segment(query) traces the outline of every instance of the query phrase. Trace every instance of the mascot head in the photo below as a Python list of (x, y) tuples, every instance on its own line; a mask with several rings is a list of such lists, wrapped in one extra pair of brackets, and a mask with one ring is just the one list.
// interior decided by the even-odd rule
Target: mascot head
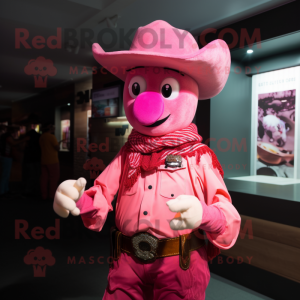
[(199, 49), (197, 42), (189, 32), (175, 28), (166, 22), (159, 20), (151, 23), (146, 26), (138, 28), (129, 51), (106, 52), (97, 44), (93, 44), (93, 56), (102, 66), (125, 82), (123, 97), (125, 112), (128, 120), (135, 130), (142, 134), (150, 136), (161, 136), (187, 127), (193, 120), (197, 107), (198, 100), (208, 99), (217, 95), (223, 88), (228, 78), (231, 62), (229, 48), (223, 40), (216, 40)]

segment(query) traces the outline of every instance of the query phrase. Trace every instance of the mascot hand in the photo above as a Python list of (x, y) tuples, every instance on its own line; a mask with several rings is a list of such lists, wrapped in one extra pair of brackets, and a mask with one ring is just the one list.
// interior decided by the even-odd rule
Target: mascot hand
[(54, 199), (53, 207), (55, 212), (60, 216), (65, 218), (69, 215), (70, 211), (72, 215), (77, 216), (80, 214), (80, 210), (76, 206), (76, 201), (78, 201), (82, 195), (85, 189), (86, 181), (84, 178), (80, 178), (77, 180), (67, 180), (61, 183), (57, 189)]
[(198, 198), (194, 196), (188, 195), (179, 195), (176, 199), (166, 202), (171, 212), (177, 212), (175, 218), (170, 221), (170, 225), (171, 229), (176, 230), (192, 229), (197, 228), (201, 225), (203, 213), (202, 205)]

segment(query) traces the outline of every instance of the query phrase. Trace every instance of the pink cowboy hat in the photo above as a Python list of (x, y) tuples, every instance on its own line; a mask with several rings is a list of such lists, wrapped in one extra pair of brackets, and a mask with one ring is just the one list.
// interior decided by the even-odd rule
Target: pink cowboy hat
[(208, 99), (217, 95), (224, 87), (229, 75), (231, 60), (229, 48), (223, 40), (215, 40), (204, 47), (200, 50), (194, 37), (187, 31), (175, 28), (165, 21), (157, 20), (143, 27), (139, 27), (134, 37), (130, 50), (126, 51), (105, 52), (98, 43), (93, 43), (93, 54), (95, 59), (107, 70), (125, 82), (127, 70), (138, 66), (151, 67), (162, 67), (174, 69), (186, 74), (193, 78), (198, 83), (199, 89), (199, 100)]

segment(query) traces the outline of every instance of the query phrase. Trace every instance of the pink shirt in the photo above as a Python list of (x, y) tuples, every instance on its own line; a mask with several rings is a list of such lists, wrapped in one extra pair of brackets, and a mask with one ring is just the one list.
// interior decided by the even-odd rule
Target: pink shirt
[[(170, 211), (166, 202), (180, 195), (194, 195), (201, 201), (203, 209), (203, 216), (200, 228), (206, 231), (207, 238), (216, 246), (222, 249), (227, 249), (233, 246), (239, 233), (241, 219), (237, 211), (231, 203), (231, 199), (224, 182), (218, 170), (212, 167), (212, 162), (209, 154), (203, 154), (198, 165), (195, 157), (183, 158), (182, 168), (165, 168), (164, 164), (151, 171), (143, 171), (138, 180), (130, 190), (120, 188), (116, 205), (116, 225), (123, 234), (130, 236), (138, 232), (146, 231), (160, 238), (170, 238), (191, 232), (193, 230), (171, 230), (169, 223), (174, 217), (175, 213)], [(126, 175), (128, 166), (125, 160), (125, 155), (122, 148), (110, 165), (106, 168), (96, 180), (93, 187), (86, 191), (77, 203), (85, 226), (93, 230), (100, 231), (104, 225), (108, 212), (112, 210), (111, 203)]]

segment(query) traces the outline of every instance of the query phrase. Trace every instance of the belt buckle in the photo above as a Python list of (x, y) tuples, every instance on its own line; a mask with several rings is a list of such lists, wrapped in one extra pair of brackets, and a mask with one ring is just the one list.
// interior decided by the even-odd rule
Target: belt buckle
[(132, 244), (134, 251), (135, 256), (140, 259), (144, 262), (151, 262), (155, 261), (156, 257), (156, 253), (158, 245), (158, 239), (155, 237), (147, 233), (138, 233), (132, 237)]

